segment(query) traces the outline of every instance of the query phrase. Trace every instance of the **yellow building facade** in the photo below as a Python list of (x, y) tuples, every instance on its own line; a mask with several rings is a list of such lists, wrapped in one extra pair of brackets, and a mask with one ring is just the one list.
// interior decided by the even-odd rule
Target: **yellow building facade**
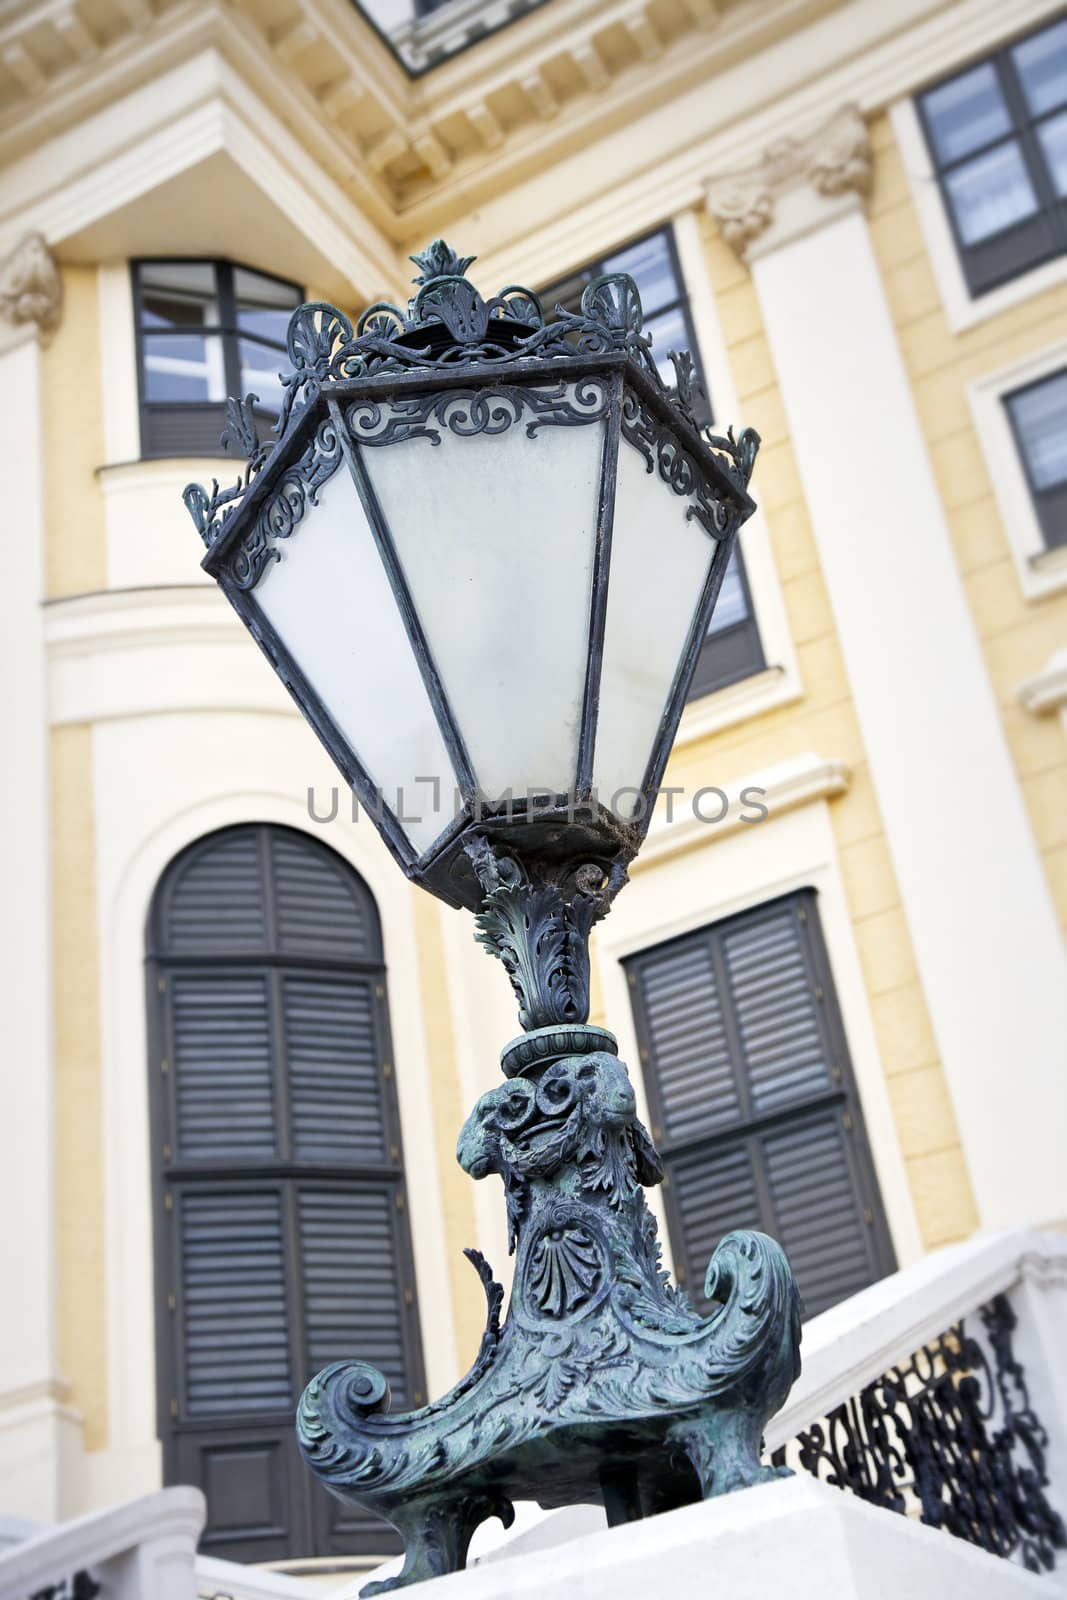
[[(175, 1480), (159, 1440), (186, 1400), (170, 1394), (159, 1256), (168, 1156), (152, 1116), (161, 1072), (175, 1071), (152, 1029), (159, 968), (146, 933), (171, 863), (219, 829), (293, 829), (355, 869), (380, 918), (391, 1046), (384, 1057), (402, 1135), (412, 1323), (430, 1396), (452, 1384), (477, 1351), (484, 1310), (462, 1247), (477, 1244), (502, 1274), (508, 1250), (500, 1195), (455, 1165), (455, 1135), (516, 1027), (507, 984), (472, 941), (470, 920), (406, 884), (366, 818), (323, 821), (336, 782), (327, 760), (198, 564), (201, 550), (180, 498), (186, 482), (234, 475), (216, 455), (147, 443), (153, 344), (139, 262), (233, 263), (347, 310), (407, 297), (408, 256), (439, 234), (477, 257), (477, 284), (561, 285), (653, 238), (674, 275), (667, 299), (697, 347), (717, 427), (751, 425), (762, 435), (738, 596), (753, 653), (688, 703), (666, 780), (680, 795), (669, 819), (662, 801), (630, 883), (594, 939), (594, 1019), (616, 1032), (651, 1122), (666, 1123), (672, 1186), (658, 1201), (668, 1255), (683, 1274), (707, 1216), (686, 1175), (700, 1152), (713, 1172), (724, 1150), (671, 1134), (672, 1043), (649, 998), (659, 952), (721, 948), (765, 906), (818, 922), (811, 1002), (827, 1009), (828, 1114), (863, 1146), (845, 1151), (859, 1229), (880, 1234), (872, 1274), (982, 1229), (1067, 1220), (1061, 1132), (1067, 1124), (1067, 521), (1057, 492), (1067, 479), (1067, 170), (1056, 115), (1067, 102), (1067, 22), (1043, 0), (550, 0), (449, 54), (449, 4), (426, 19), (442, 59), (414, 76), (349, 0), (80, 0), (64, 8), (22, 0), (0, 18), (0, 366), (11, 548), (5, 602), (5, 1007), (14, 1022), (2, 1117), (9, 1314), (0, 1341), (0, 1499), (10, 1512), (57, 1519)], [(261, 1558), (328, 1557), (329, 1539), (294, 1534)], [(801, 1249), (837, 1248), (834, 1207)], [(731, 1151), (772, 1136), (753, 1120), (733, 1127)], [(752, 822), (742, 791), (758, 792), (766, 816)]]

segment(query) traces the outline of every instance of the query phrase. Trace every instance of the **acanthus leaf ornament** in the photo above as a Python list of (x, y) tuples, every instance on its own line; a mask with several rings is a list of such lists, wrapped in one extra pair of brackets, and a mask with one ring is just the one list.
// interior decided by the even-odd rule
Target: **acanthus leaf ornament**
[(739, 256), (745, 258), (777, 221), (777, 202), (785, 193), (809, 188), (812, 196), (830, 200), (852, 193), (865, 198), (870, 192), (873, 168), (869, 134), (862, 113), (855, 104), (847, 104), (804, 137), (785, 136), (768, 145), (750, 166), (710, 177), (704, 186), (708, 211), (718, 223), (724, 237)]
[(35, 325), (42, 340), (46, 343), (58, 327), (63, 306), (63, 282), (51, 251), (43, 235), (36, 232), (26, 235), (0, 263), (0, 316), (13, 326)]
[(476, 918), (476, 939), (503, 963), (519, 1005), (519, 1020), (526, 1031), (583, 1021), (588, 1011), (589, 981), (588, 934), (594, 922), (606, 912), (608, 901), (599, 869), (592, 868), (593, 881), (577, 879), (568, 890), (548, 876), (533, 880), (524, 865), (505, 851), (495, 850), (483, 834), (466, 845), (466, 852), (485, 894), (483, 908)]

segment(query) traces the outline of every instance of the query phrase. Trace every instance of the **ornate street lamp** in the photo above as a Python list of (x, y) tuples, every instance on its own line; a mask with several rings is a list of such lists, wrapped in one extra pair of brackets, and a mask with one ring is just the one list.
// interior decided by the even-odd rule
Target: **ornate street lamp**
[(403, 1573), (364, 1595), (461, 1568), (475, 1526), (524, 1497), (551, 1506), (601, 1499), (614, 1523), (757, 1482), (775, 1471), (759, 1461), (764, 1422), (783, 1404), (798, 1370), (799, 1300), (784, 1253), (762, 1233), (731, 1232), (712, 1255), (704, 1291), (719, 1307), (703, 1318), (667, 1279), (643, 1189), (663, 1175), (612, 1034), (588, 1024), (588, 932), (609, 907), (642, 840), (738, 528), (754, 507), (746, 489), (759, 437), (702, 434), (692, 412), (693, 363), (672, 352), (676, 387), (666, 387), (651, 357), (635, 284), (622, 273), (589, 284), (577, 315), (558, 309), (549, 321), (533, 293), (512, 286), (486, 302), (465, 277), (469, 263), (439, 241), (417, 258), (419, 289), (406, 311), (373, 305), (355, 329), (333, 306), (310, 304), (294, 313), (287, 342), (292, 368), (274, 443), (258, 441), (249, 399), (229, 402), (229, 437), (250, 459), (233, 489), (187, 487), (184, 499), (209, 549), (204, 560), (410, 877), (451, 905), (475, 911), (479, 940), (505, 964), (525, 1031), (501, 1052), (505, 1081), (478, 1102), (459, 1136), (458, 1159), (471, 1176), (502, 1175), (516, 1265), (509, 1309), (481, 1254), (468, 1250), (488, 1297), (488, 1323), (475, 1366), (448, 1396), (412, 1414), (390, 1416), (386, 1378), (359, 1360), (332, 1364), (309, 1384), (299, 1407), (298, 1436), (309, 1466), (336, 1494), (389, 1517), (406, 1541)]

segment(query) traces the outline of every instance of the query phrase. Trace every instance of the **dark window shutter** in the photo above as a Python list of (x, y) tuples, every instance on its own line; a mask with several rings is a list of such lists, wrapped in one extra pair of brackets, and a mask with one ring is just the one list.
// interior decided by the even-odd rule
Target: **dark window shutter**
[(184, 1412), (189, 1417), (232, 1417), (237, 1414), (285, 1410), (293, 1405), (287, 1310), (281, 1199), (277, 1192), (185, 1191), (180, 1193), (181, 1309), (185, 1383)]
[(812, 893), (804, 890), (631, 958), (627, 964), (656, 1136), (668, 1175), (667, 1206), (679, 1275), (699, 1298), (708, 1259), (722, 1236), (733, 1228), (759, 1228), (778, 1238), (790, 1256), (809, 1314), (815, 1314), (891, 1270), (892, 1256)]
[(293, 973), (283, 976), (283, 1008), (288, 1065), (294, 1156), (300, 1160), (343, 1158), (355, 1161), (381, 1162), (387, 1156), (385, 1119), (381, 1088), (381, 1048), (377, 1034), (373, 985), (370, 978), (338, 977)]
[(177, 969), (172, 976), (169, 989), (175, 1093), (175, 1149), (179, 1160), (273, 1157), (276, 1152), (273, 1055), (269, 999), (269, 976), (264, 972)]
[(312, 837), (277, 827), (245, 826), (210, 835), (178, 856), (159, 884), (149, 925), (152, 1108), (159, 1203), (156, 1209), (160, 1415), (167, 1482), (198, 1482), (209, 1499), (204, 1550), (243, 1561), (392, 1552), (397, 1540), (386, 1524), (332, 1500), (308, 1474), (296, 1449), (293, 1412), (303, 1383), (330, 1360), (359, 1357), (382, 1368), (398, 1406), (423, 1403), (423, 1381), (382, 954), (379, 922), (372, 896), (344, 861)]

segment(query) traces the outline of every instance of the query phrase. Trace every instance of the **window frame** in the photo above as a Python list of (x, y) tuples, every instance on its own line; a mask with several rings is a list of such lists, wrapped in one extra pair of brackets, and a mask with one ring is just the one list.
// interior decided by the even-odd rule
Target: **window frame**
[[(690, 1282), (688, 1243), (671, 1174), (675, 1163), (702, 1152), (712, 1160), (716, 1151), (745, 1145), (775, 1129), (799, 1124), (839, 1108), (847, 1136), (846, 1157), (862, 1219), (870, 1230), (872, 1256), (877, 1279), (896, 1270), (897, 1259), (869, 1139), (820, 915), (817, 889), (808, 885), (770, 897), (627, 954), (623, 960), (653, 1137), (664, 1165), (663, 1201), (677, 1281), (696, 1295), (700, 1284)], [(808, 931), (802, 946), (817, 999), (832, 1064), (833, 1082), (825, 1088), (762, 1113), (753, 1112), (741, 1057), (731, 1046), (731, 1066), (745, 1115), (714, 1131), (673, 1138), (666, 1133), (664, 1106), (638, 974), (643, 963), (669, 950), (711, 937), (714, 941), (713, 965), (719, 968), (721, 943), (726, 933), (760, 921), (787, 907), (793, 907)], [(759, 1197), (762, 1227), (773, 1233), (774, 1213), (760, 1162), (752, 1161), (753, 1185)], [(724, 1028), (733, 1030), (724, 1005)]]
[[(1024, 441), (1025, 437), (1011, 403), (1016, 397), (1041, 388), (1057, 378), (1067, 379), (1067, 365), (1005, 391), (1000, 398), (1012, 435), (1029, 492), (1035, 518), (1040, 529), (1045, 550), (1052, 552), (1067, 546), (1067, 480), (1048, 489), (1039, 488), (1035, 483), (1029, 456)], [(1055, 509), (1059, 510), (1063, 525), (1056, 528), (1053, 518)]]
[[(149, 330), (144, 326), (144, 293), (142, 269), (147, 266), (208, 266), (214, 271), (220, 312), (218, 323), (197, 328), (197, 334), (220, 339), (226, 397), (242, 398), (240, 346), (242, 339), (280, 353), (282, 368), (288, 365), (286, 344), (243, 331), (238, 325), (235, 274), (244, 270), (291, 290), (297, 298), (297, 306), (307, 297), (304, 286), (243, 261), (228, 258), (170, 255), (131, 257), (130, 264), (136, 363), (140, 452), (141, 459), (175, 459), (185, 455), (226, 457), (228, 453), (219, 441), (209, 447), (199, 440), (192, 449), (178, 451), (153, 441), (153, 418), (169, 411), (205, 420), (217, 419), (219, 435), (226, 424), (225, 399), (217, 401), (152, 401), (147, 398), (145, 334), (158, 331), (164, 338), (175, 336), (164, 330)], [(277, 413), (258, 406), (254, 413), (260, 424), (273, 425)]]
[(967, 393), (979, 445), (986, 460), (1004, 535), (1012, 556), (1023, 598), (1032, 601), (1067, 587), (1067, 543), (1047, 544), (1032, 489), (1024, 455), (1005, 398), (1067, 368), (1067, 338), (981, 376), (968, 386)]
[[(1057, 195), (1037, 131), (1042, 123), (1067, 114), (1067, 102), (1038, 115), (1032, 114), (1011, 53), (1020, 45), (1067, 18), (1067, 13), (1049, 19), (916, 91), (912, 103), (937, 189), (938, 200), (970, 299), (977, 301), (1035, 269), (1061, 259), (1067, 251), (1067, 196)], [(1038, 211), (1010, 226), (970, 245), (963, 241), (946, 180), (956, 170), (999, 147), (1016, 144), (1038, 203)], [(952, 160), (944, 162), (938, 152), (926, 102), (931, 94), (984, 65), (991, 66), (1011, 122), (1010, 130)], [(1011, 237), (1044, 229), (1048, 235), (1047, 248), (1021, 248), (1011, 255)], [(1004, 252), (1003, 264), (984, 270), (975, 256), (988, 248)]]
[[(734, 546), (734, 558), (748, 613), (738, 622), (708, 635), (702, 644), (686, 703), (687, 709), (738, 683), (767, 671), (768, 664), (740, 541)], [(664, 237), (677, 294), (647, 315), (656, 318), (670, 311), (681, 311), (689, 349), (704, 387), (707, 414), (697, 420), (712, 425), (714, 412), (691, 304), (692, 296), (682, 265), (674, 221), (670, 217), (590, 259), (541, 291), (544, 302), (554, 305), (560, 288), (575, 279), (584, 278), (586, 283), (611, 270), (608, 260), (658, 237)]]
[[(270, 1560), (367, 1554), (335, 1548), (353, 1509), (333, 1500), (298, 1460), (292, 1410), (311, 1374), (300, 1217), (302, 1190), (387, 1194), (397, 1275), (398, 1315), (411, 1410), (426, 1402), (427, 1386), (388, 995), (387, 976), (378, 907), (371, 890), (352, 865), (323, 842), (282, 823), (231, 823), (195, 838), (171, 859), (157, 881), (146, 928), (145, 957), (153, 1231), (157, 1433), (162, 1447), (164, 1484), (189, 1481), (189, 1458), (196, 1444), (242, 1450), (283, 1437), (281, 1468), (290, 1489), (288, 1529), (262, 1530), (262, 1538), (288, 1539), (290, 1548), (280, 1554), (236, 1552), (232, 1560)], [(184, 1342), (181, 1204), (187, 1194), (278, 1195), (292, 1406), (227, 1415), (190, 1412)], [(178, 1079), (171, 986), (175, 973), (263, 974), (267, 995), (276, 1154), (250, 1157), (184, 1157), (176, 1147)], [(293, 1112), (282, 988), (288, 973), (355, 979), (370, 985), (380, 1082), (384, 1154), (379, 1162), (343, 1155), (300, 1159), (293, 1151)], [(235, 943), (223, 953), (168, 952), (162, 935), (171, 901), (196, 853), (208, 851), (223, 835), (255, 831), (265, 922), (263, 942)], [(363, 899), (374, 944), (365, 957), (326, 951), (283, 952), (278, 948), (276, 875), (271, 871), (269, 836), (294, 835), (312, 850), (325, 850)], [(361, 1546), (374, 1533), (374, 1556), (393, 1554), (400, 1546), (384, 1524), (379, 1537), (373, 1525), (356, 1532)], [(209, 1509), (204, 1552), (223, 1555), (242, 1540), (212, 1531)]]

